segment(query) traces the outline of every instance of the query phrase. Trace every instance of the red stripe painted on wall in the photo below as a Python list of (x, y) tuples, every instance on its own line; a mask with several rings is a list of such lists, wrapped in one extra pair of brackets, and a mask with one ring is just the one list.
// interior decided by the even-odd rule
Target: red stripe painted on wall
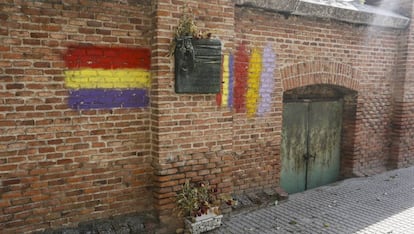
[(237, 113), (241, 113), (246, 111), (246, 100), (247, 82), (248, 72), (249, 56), (247, 51), (245, 45), (241, 44), (237, 49), (235, 56), (234, 69), (234, 82), (233, 101), (233, 105)]
[[(221, 106), (221, 105), (223, 98), (222, 99), (223, 95), (223, 91), (219, 92), (221, 93), (216, 94), (216, 102), (217, 106)], [(220, 89), (223, 90), (223, 87)]]
[(129, 68), (133, 68), (150, 69), (150, 50), (145, 48), (117, 48), (97, 47), (93, 47), (90, 46), (86, 47), (69, 47), (67, 52), (64, 57), (66, 65), (69, 69), (90, 68), (112, 69)]

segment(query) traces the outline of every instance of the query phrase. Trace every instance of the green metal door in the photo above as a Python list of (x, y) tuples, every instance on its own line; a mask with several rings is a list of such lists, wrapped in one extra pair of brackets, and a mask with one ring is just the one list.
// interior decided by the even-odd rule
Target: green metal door
[(283, 113), (282, 140), (281, 148), (282, 158), (281, 167), (282, 165), (281, 174), (281, 186), (286, 192), (291, 193), (297, 192), (305, 190), (306, 169), (306, 165), (304, 162), (303, 157), (307, 152), (307, 138), (308, 110), (307, 103), (285, 103)]
[(340, 165), (340, 139), (342, 120), (342, 101), (305, 101), (303, 102), (292, 102), (284, 103), (281, 152), (282, 156), (281, 182), (281, 187), (289, 193), (293, 193), (327, 184), (336, 181), (339, 175)]

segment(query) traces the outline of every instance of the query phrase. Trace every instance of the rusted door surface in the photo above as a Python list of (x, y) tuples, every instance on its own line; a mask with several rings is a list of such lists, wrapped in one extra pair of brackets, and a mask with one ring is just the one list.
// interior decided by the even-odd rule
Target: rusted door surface
[(281, 185), (288, 193), (293, 193), (327, 184), (336, 181), (338, 177), (340, 168), (340, 140), (342, 120), (342, 101), (306, 101), (302, 102), (284, 102), (281, 152), (282, 156)]
[(307, 151), (307, 140), (308, 118), (307, 103), (285, 103), (283, 113), (282, 141), (281, 150), (282, 154), (281, 187), (289, 193), (291, 193), (305, 190), (306, 166), (303, 160), (303, 155), (305, 155)]

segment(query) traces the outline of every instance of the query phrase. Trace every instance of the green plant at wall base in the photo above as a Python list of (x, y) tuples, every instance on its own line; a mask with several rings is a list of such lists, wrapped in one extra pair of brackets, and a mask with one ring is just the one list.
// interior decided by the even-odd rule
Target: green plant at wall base
[(180, 191), (177, 194), (176, 200), (178, 213), (179, 216), (189, 216), (191, 215), (193, 211), (197, 209), (199, 205), (197, 192), (190, 184), (188, 180), (187, 180)]
[(195, 184), (190, 183), (188, 179), (183, 185), (181, 190), (177, 192), (176, 201), (176, 206), (177, 204), (176, 210), (178, 211), (178, 215), (184, 217), (195, 217), (200, 216), (207, 213), (209, 209), (215, 206), (219, 206), (218, 201), (216, 198), (216, 189), (212, 189), (207, 183), (202, 182)]

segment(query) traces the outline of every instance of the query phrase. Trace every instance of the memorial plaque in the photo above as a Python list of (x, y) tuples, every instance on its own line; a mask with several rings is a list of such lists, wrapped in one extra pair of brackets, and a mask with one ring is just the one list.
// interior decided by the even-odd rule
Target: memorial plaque
[(200, 39), (185, 38), (181, 39), (177, 39), (175, 53), (175, 89), (176, 93), (219, 93), (221, 85), (221, 41), (214, 39)]

